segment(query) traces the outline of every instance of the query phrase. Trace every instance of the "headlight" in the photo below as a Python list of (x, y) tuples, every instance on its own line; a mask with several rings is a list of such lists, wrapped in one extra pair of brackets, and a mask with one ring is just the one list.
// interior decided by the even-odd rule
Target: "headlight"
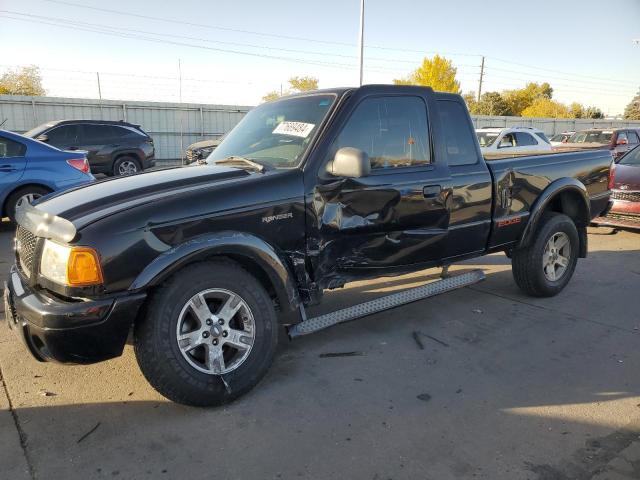
[(97, 252), (93, 249), (86, 247), (73, 247), (59, 244), (49, 240), (45, 240), (40, 265), (40, 274), (52, 281), (63, 285), (76, 286), (83, 286), (99, 284), (103, 283), (102, 273)]

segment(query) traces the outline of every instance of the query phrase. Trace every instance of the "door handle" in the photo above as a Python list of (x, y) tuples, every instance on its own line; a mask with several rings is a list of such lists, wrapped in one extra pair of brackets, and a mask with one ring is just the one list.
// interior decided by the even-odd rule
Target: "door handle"
[(0, 165), (0, 171), (5, 172), (9, 172), (17, 170), (14, 166), (4, 164), (6, 165)]
[(430, 186), (425, 186), (423, 189), (423, 194), (424, 198), (434, 198), (438, 197), (441, 193), (443, 188), (439, 185), (428, 185)]

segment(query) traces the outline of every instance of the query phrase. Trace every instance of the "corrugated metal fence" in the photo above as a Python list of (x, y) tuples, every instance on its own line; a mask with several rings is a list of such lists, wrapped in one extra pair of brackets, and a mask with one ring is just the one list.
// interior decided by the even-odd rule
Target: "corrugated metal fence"
[(609, 128), (623, 128), (627, 127), (636, 128), (640, 128), (640, 121), (605, 120), (585, 119), (564, 119), (542, 118), (535, 118), (508, 116), (472, 116), (473, 123), (476, 128), (489, 127), (515, 127), (517, 126), (537, 128), (545, 132), (548, 136), (567, 131), (576, 131), (594, 128), (604, 129)]
[[(177, 159), (189, 144), (204, 139), (219, 138), (235, 126), (251, 107), (245, 106), (151, 102), (127, 102), (108, 100), (18, 96), (0, 95), (0, 123), (6, 120), (3, 128), (18, 132), (24, 132), (38, 125), (53, 120), (68, 119), (123, 120), (138, 124), (153, 137), (156, 148), (157, 159)], [(563, 119), (486, 116), (473, 116), (474, 127), (496, 127), (529, 126), (541, 129), (549, 136), (559, 132), (579, 130), (590, 128), (640, 127), (640, 122), (629, 122), (613, 120)]]
[(177, 159), (189, 144), (205, 139), (219, 138), (235, 126), (251, 107), (247, 106), (237, 106), (202, 104), (120, 101), (47, 97), (35, 97), (0, 95), (0, 123), (6, 120), (2, 128), (18, 132), (23, 132), (48, 121), (66, 119), (124, 120), (141, 126), (154, 140), (157, 159)]

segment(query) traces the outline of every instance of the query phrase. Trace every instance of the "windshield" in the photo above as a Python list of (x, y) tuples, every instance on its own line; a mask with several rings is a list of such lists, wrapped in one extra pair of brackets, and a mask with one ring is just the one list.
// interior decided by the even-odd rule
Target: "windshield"
[(613, 135), (613, 131), (604, 131), (597, 130), (593, 131), (588, 131), (578, 132), (573, 135), (568, 139), (568, 143), (590, 143), (609, 144), (611, 140)]
[(623, 157), (621, 159), (618, 163), (621, 165), (627, 165), (640, 166), (640, 148), (636, 147)]
[(335, 95), (312, 95), (308, 96), (292, 98), (264, 104), (250, 111), (206, 160), (208, 164), (231, 157), (243, 157), (274, 168), (289, 168), (298, 166), (303, 154), (317, 129), (324, 119), (335, 99)]
[(498, 137), (500, 133), (494, 132), (476, 132), (479, 143), (481, 147), (487, 147), (492, 145)]

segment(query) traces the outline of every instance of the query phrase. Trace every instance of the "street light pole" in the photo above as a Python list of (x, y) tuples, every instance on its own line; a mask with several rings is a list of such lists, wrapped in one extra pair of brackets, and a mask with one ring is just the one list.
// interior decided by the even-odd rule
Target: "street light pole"
[(359, 85), (362, 86), (363, 82), (363, 65), (364, 35), (364, 20), (365, 0), (360, 0), (360, 18), (359, 41), (358, 45), (359, 49)]

